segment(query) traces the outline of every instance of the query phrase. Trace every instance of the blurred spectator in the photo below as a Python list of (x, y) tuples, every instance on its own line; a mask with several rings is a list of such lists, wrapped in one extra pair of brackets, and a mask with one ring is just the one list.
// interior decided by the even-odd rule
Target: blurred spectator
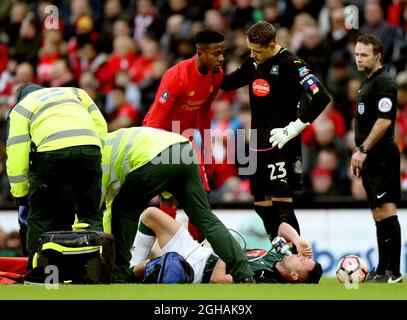
[(233, 32), (233, 42), (229, 45), (230, 51), (227, 57), (228, 60), (237, 57), (241, 59), (244, 59), (249, 56), (250, 53), (247, 47), (245, 29), (235, 29)]
[(14, 2), (11, 8), (9, 22), (5, 27), (5, 33), (8, 41), (7, 41), (9, 48), (14, 48), (16, 44), (19, 37), (21, 24), (26, 17), (28, 13), (28, 7), (26, 3), (20, 2)]
[(305, 37), (305, 33), (304, 31), (308, 28), (316, 28), (317, 26), (317, 21), (309, 14), (305, 12), (303, 12), (295, 16), (293, 24), (291, 30), (292, 34), (291, 43), (289, 49), (295, 53), (297, 53), (303, 42)]
[(236, 137), (237, 139), (236, 130), (240, 127), (239, 119), (232, 117), (231, 110), (231, 105), (229, 101), (225, 100), (218, 100), (213, 104), (214, 116), (211, 124), (212, 138), (212, 153), (215, 163), (212, 167), (213, 173), (210, 179), (211, 187), (217, 189), (222, 186), (229, 177), (237, 176), (236, 155)]
[(350, 78), (350, 72), (347, 61), (343, 58), (337, 58), (330, 60), (330, 64), (327, 75), (325, 83), (328, 90), (333, 97), (335, 105), (341, 105), (346, 102), (347, 96), (347, 84)]
[(12, 0), (4, 0), (0, 2), (0, 29), (3, 29), (9, 22), (9, 15), (12, 5)]
[(286, 3), (285, 11), (282, 17), (282, 24), (284, 27), (291, 28), (295, 22), (293, 21), (304, 12), (308, 13), (313, 19), (317, 19), (320, 10), (324, 2), (320, 0), (313, 0), (315, 1), (307, 0), (287, 0)]
[(286, 28), (281, 28), (277, 30), (276, 39), (278, 43), (280, 43), (281, 46), (285, 48), (290, 48), (292, 40), (292, 35), (290, 30)]
[(148, 31), (148, 27), (151, 25), (154, 20), (156, 13), (156, 9), (154, 6), (153, 0), (138, 0), (136, 4), (136, 10), (134, 20), (134, 38), (137, 40), (146, 35)]
[(13, 244), (13, 243), (9, 241), (9, 235), (0, 227), (0, 256), (3, 257), (13, 257), (21, 255), (20, 253), (16, 251), (11, 248), (8, 247), (9, 244)]
[[(281, 24), (280, 21), (282, 16), (279, 7), (279, 1), (277, 0), (265, 0), (263, 6), (263, 20), (264, 20), (272, 24), (277, 28), (281, 28)], [(277, 42), (281, 43), (280, 41)]]
[(159, 44), (154, 38), (150, 37), (144, 37), (139, 40), (141, 53), (136, 59), (130, 63), (129, 70), (129, 74), (131, 75), (131, 79), (137, 84), (146, 79), (152, 76), (153, 72), (153, 67), (155, 60), (162, 58), (162, 52), (160, 51)]
[(89, 0), (71, 0), (70, 2), (66, 2), (66, 8), (62, 4), (61, 12), (63, 23), (63, 29), (64, 39), (67, 40), (71, 39), (75, 34), (75, 30), (77, 21), (80, 17), (84, 16), (88, 16), (93, 17), (93, 11)]
[(7, 234), (6, 243), (6, 248), (11, 251), (12, 254), (14, 254), (14, 256), (22, 256), (22, 250), (21, 245), (20, 236), (19, 232), (15, 230), (16, 231), (12, 231)]
[(312, 172), (312, 190), (315, 194), (319, 195), (323, 194), (321, 195), (335, 194), (334, 187), (334, 182), (332, 177), (332, 173), (329, 169), (321, 167), (315, 167)]
[(64, 59), (58, 59), (53, 65), (51, 71), (50, 81), (49, 82), (51, 87), (77, 87), (77, 84), (74, 78), (74, 76), (70, 69), (66, 60)]
[(227, 26), (227, 21), (224, 19), (219, 11), (211, 9), (211, 10), (206, 11), (204, 21), (204, 26), (207, 28), (219, 31), (219, 32), (226, 33), (228, 25)]
[(349, 52), (346, 44), (360, 32), (353, 29), (348, 29), (345, 24), (345, 7), (336, 7), (332, 9), (330, 16), (330, 28), (326, 36), (326, 42), (328, 47), (329, 53), (328, 57), (331, 59), (338, 59), (342, 58), (348, 61), (352, 55), (353, 51)]
[[(131, 106), (134, 107), (136, 113), (140, 115), (142, 113), (141, 102), (141, 93), (139, 89), (130, 79), (128, 72), (123, 70), (116, 73), (115, 78), (115, 86), (117, 87), (124, 88), (125, 92), (125, 100), (130, 103)], [(106, 97), (105, 112), (110, 114), (116, 107), (116, 103), (114, 98), (115, 94), (114, 92), (110, 92)]]
[(122, 5), (121, 0), (106, 0), (104, 4), (103, 18), (102, 22), (101, 33), (101, 40), (103, 44), (103, 51), (109, 53), (112, 49), (112, 44), (114, 40), (113, 33), (113, 28), (114, 24), (117, 20), (122, 19), (129, 21), (131, 20), (130, 14), (124, 10)]
[(19, 63), (24, 62), (28, 62), (35, 66), (37, 65), (38, 57), (37, 53), (38, 53), (40, 46), (40, 33), (36, 31), (40, 29), (38, 22), (32, 17), (26, 17), (21, 23), (19, 32), (19, 36), (14, 47), (10, 52), (12, 57)]
[(350, 78), (347, 84), (347, 95), (345, 100), (341, 103), (335, 104), (334, 108), (339, 111), (342, 115), (344, 119), (347, 131), (351, 129), (351, 122), (355, 114), (356, 109), (357, 97), (362, 82), (360, 78)]
[[(186, 39), (189, 37), (192, 41), (191, 35), (189, 35), (188, 31), (190, 27), (185, 21), (185, 17), (179, 14), (174, 14), (169, 17), (167, 21), (166, 28), (165, 32), (161, 38), (160, 43), (160, 47), (163, 52), (167, 54), (173, 64), (179, 55), (178, 46), (180, 39)], [(194, 46), (192, 46), (192, 47), (194, 51)]]
[(118, 18), (113, 25), (113, 37), (115, 38), (121, 36), (126, 36), (131, 37), (133, 29), (132, 28), (127, 20)]
[(125, 88), (121, 87), (115, 87), (112, 92), (112, 100), (114, 108), (111, 112), (107, 113), (108, 127), (109, 131), (113, 131), (117, 130), (121, 128), (125, 128), (135, 126), (138, 119), (138, 115), (136, 107), (127, 101), (125, 97)]
[(303, 143), (307, 146), (311, 146), (316, 145), (320, 147), (324, 147), (334, 145), (337, 139), (342, 139), (345, 135), (346, 131), (344, 118), (339, 112), (334, 109), (332, 104), (330, 103), (315, 121), (303, 131), (302, 135), (302, 139)]
[(39, 59), (37, 67), (37, 76), (38, 84), (43, 85), (49, 85), (51, 80), (53, 76), (53, 67), (59, 58), (60, 57), (58, 49), (58, 45), (52, 37), (46, 36), (43, 41), (43, 45), (39, 53)]
[(385, 64), (389, 63), (392, 56), (393, 48), (395, 37), (395, 30), (388, 23), (384, 18), (383, 10), (379, 2), (375, 0), (366, 0), (363, 11), (365, 22), (361, 27), (361, 32), (375, 35), (380, 38), (383, 42), (384, 48), (384, 52), (383, 63)]
[(329, 64), (328, 57), (328, 49), (320, 36), (318, 28), (316, 27), (308, 27), (303, 30), (304, 38), (301, 46), (297, 52), (297, 55), (307, 63), (311, 68), (315, 74), (319, 79), (326, 79), (326, 71)]
[(166, 71), (169, 67), (168, 61), (164, 59), (159, 59), (154, 61), (152, 70), (152, 74), (148, 77), (140, 82), (139, 87), (141, 91), (141, 104), (143, 109), (142, 114), (146, 114), (154, 101), (156, 92), (161, 82), (161, 78)]
[(105, 109), (105, 101), (104, 96), (100, 90), (98, 90), (98, 82), (93, 72), (87, 71), (86, 71), (81, 74), (79, 81), (79, 87), (87, 92), (92, 99), (105, 117), (106, 114)]
[(0, 74), (5, 70), (6, 70), (9, 58), (9, 51), (6, 44), (0, 39)]
[(241, 28), (246, 29), (247, 29), (255, 22), (254, 17), (254, 9), (252, 6), (251, 0), (236, 0), (235, 3), (235, 8), (230, 18), (231, 19), (230, 24), (230, 28), (233, 30)]
[(243, 202), (247, 203), (254, 200), (250, 192), (250, 188), (248, 180), (242, 180), (238, 177), (230, 176), (219, 189), (214, 190), (209, 194), (209, 198), (212, 203), (222, 204), (223, 203), (230, 203)]
[(128, 36), (120, 36), (115, 38), (113, 44), (113, 51), (108, 60), (104, 69), (104, 73), (99, 76), (98, 78), (100, 82), (102, 91), (106, 94), (112, 90), (114, 86), (114, 78), (115, 74), (121, 70), (129, 70), (137, 59), (136, 50), (135, 44), (132, 38)]
[(333, 14), (334, 11), (339, 8), (343, 11), (344, 9), (344, 1), (342, 0), (325, 0), (325, 2), (320, 11), (318, 17), (319, 30), (322, 37), (324, 37), (332, 30)]

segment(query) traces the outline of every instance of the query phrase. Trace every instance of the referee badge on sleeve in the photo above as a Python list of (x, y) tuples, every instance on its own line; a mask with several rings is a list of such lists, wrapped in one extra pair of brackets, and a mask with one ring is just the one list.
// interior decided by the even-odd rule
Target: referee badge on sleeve
[(358, 105), (358, 112), (359, 114), (363, 114), (365, 110), (365, 104), (362, 102), (361, 101)]
[(385, 113), (390, 111), (392, 107), (392, 102), (389, 98), (385, 97), (385, 98), (380, 99), (378, 103), (378, 107), (381, 112)]

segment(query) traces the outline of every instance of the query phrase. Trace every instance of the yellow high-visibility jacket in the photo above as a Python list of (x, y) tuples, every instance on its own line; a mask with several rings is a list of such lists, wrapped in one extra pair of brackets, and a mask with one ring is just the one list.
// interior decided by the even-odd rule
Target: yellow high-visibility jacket
[(14, 106), (9, 115), (9, 130), (7, 142), (7, 172), (11, 188), (11, 192), (14, 197), (22, 197), (27, 195), (29, 191), (28, 173), (29, 169), (29, 155), (32, 141), (35, 145), (37, 152), (51, 151), (73, 146), (88, 145), (95, 145), (101, 148), (107, 133), (107, 124), (96, 104), (84, 90), (70, 87), (54, 87), (41, 89), (30, 93)]
[[(150, 162), (164, 150), (174, 144), (182, 142), (188, 142), (188, 139), (178, 134), (158, 129), (147, 127), (133, 127), (118, 130), (107, 134), (104, 146), (102, 150), (102, 169), (103, 173), (102, 180), (102, 195), (101, 204), (106, 200), (106, 209), (104, 213), (104, 232), (110, 232), (111, 206), (114, 198), (120, 190), (128, 174), (137, 169)], [(163, 159), (156, 159), (157, 163), (168, 160), (163, 157)], [(140, 186), (141, 191), (144, 186)]]

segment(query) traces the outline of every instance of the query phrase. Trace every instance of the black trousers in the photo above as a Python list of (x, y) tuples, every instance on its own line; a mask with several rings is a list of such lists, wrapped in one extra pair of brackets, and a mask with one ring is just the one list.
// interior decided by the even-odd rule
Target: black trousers
[(35, 153), (32, 158), (29, 196), (28, 200), (29, 208), (28, 223), (27, 246), (31, 259), (37, 248), (39, 237), (44, 231), (71, 230), (76, 212), (79, 222), (88, 223), (92, 230), (103, 231), (102, 220), (102, 215), (99, 209), (101, 194), (101, 177), (102, 177), (100, 148), (96, 146), (85, 145), (65, 148), (53, 151)]

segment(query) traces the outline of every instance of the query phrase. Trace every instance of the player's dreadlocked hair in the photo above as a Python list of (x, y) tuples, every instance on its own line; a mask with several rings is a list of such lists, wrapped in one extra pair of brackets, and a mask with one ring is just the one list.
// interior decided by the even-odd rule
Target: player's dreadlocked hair
[(209, 29), (205, 29), (205, 30), (200, 31), (196, 34), (195, 39), (195, 43), (196, 45), (201, 44), (208, 44), (219, 43), (224, 41), (224, 34), (220, 32), (213, 30)]
[(255, 44), (259, 44), (262, 46), (267, 46), (270, 42), (275, 41), (276, 37), (276, 31), (275, 27), (271, 24), (265, 21), (259, 21), (249, 28), (249, 29), (246, 33), (247, 38), (250, 42)]
[(316, 284), (318, 284), (321, 277), (323, 273), (323, 270), (321, 264), (316, 261), (315, 260), (315, 265), (313, 269), (308, 273), (308, 277), (306, 279), (303, 283)]

